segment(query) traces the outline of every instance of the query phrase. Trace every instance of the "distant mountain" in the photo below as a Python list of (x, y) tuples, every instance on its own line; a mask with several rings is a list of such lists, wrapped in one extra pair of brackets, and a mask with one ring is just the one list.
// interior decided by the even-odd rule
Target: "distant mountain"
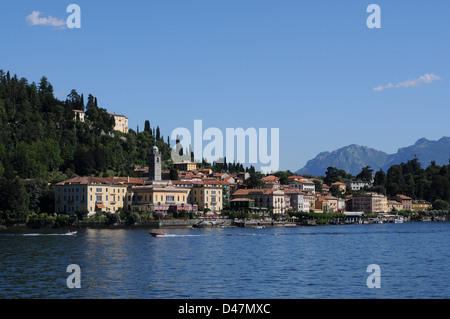
[(353, 144), (330, 152), (322, 152), (313, 159), (308, 161), (304, 167), (295, 173), (301, 174), (319, 176), (325, 175), (325, 173), (328, 167), (334, 167), (345, 170), (349, 174), (356, 175), (360, 173), (362, 167), (369, 166), (375, 170), (378, 170), (384, 166), (389, 156), (387, 153), (363, 146)]
[(416, 156), (421, 164), (423, 168), (428, 167), (432, 161), (435, 161), (437, 165), (445, 165), (449, 163), (450, 155), (450, 137), (443, 137), (436, 141), (428, 140), (424, 138), (419, 139), (414, 145), (407, 147), (401, 148), (394, 154), (390, 155), (388, 159), (383, 168), (384, 171), (387, 171), (391, 165), (397, 164), (408, 161)]
[(382, 169), (386, 172), (390, 166), (413, 159), (416, 156), (423, 167), (427, 167), (433, 160), (439, 165), (448, 164), (450, 156), (450, 137), (443, 137), (437, 141), (431, 141), (424, 138), (419, 139), (414, 145), (398, 149), (398, 153), (390, 154), (370, 148), (353, 144), (330, 152), (323, 152), (319, 154), (313, 159), (308, 161), (304, 167), (295, 173), (299, 174), (320, 176), (324, 175), (329, 166), (344, 170), (348, 173), (355, 175), (359, 174), (364, 166), (369, 166), (375, 171)]

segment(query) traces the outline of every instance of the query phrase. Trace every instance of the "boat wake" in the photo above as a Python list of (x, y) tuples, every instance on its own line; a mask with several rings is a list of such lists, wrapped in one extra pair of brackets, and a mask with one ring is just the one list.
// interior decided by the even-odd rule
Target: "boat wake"
[(16, 235), (25, 236), (71, 236), (76, 235), (77, 232), (75, 231), (76, 232), (59, 233), (47, 233), (49, 234), (43, 233), (32, 233), (22, 234), (18, 234)]

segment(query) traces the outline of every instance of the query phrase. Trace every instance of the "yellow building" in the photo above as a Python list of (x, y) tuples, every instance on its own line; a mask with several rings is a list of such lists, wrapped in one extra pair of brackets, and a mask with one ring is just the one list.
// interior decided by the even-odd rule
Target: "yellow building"
[(286, 210), (285, 194), (282, 190), (275, 188), (265, 188), (261, 189), (239, 189), (231, 195), (234, 198), (247, 198), (251, 199), (255, 201), (254, 206), (255, 207), (271, 209), (274, 214), (284, 214)]
[(431, 203), (424, 200), (413, 200), (412, 203), (412, 210), (416, 212), (426, 211), (432, 207), (432, 205)]
[(202, 210), (208, 209), (214, 212), (218, 212), (222, 210), (223, 206), (223, 187), (221, 183), (217, 181), (199, 181), (195, 182), (191, 182), (193, 186), (190, 192), (189, 201), (190, 203), (198, 205), (198, 209), (204, 211)]
[(78, 210), (87, 210), (89, 216), (95, 214), (96, 211), (101, 211), (113, 213), (124, 207), (127, 186), (120, 180), (116, 180), (112, 178), (84, 177), (77, 177), (55, 184), (55, 212), (73, 214)]
[(338, 209), (338, 200), (336, 197), (332, 196), (317, 196), (315, 203), (315, 210), (321, 211), (325, 213), (335, 213)]
[(346, 184), (341, 182), (334, 182), (336, 183), (332, 183), (331, 186), (336, 186), (340, 192), (341, 191), (344, 194), (346, 191)]
[(395, 211), (399, 211), (402, 210), (402, 203), (394, 200), (388, 200), (387, 205), (388, 207), (387, 212)]
[(109, 114), (114, 118), (115, 124), (114, 129), (123, 133), (128, 133), (128, 118), (123, 115), (112, 113)]
[(187, 171), (192, 171), (196, 170), (196, 163), (194, 162), (185, 161), (181, 162), (173, 163), (174, 168), (178, 170)]
[(196, 210), (198, 209), (192, 205), (188, 204), (188, 200), (190, 191), (190, 188), (176, 187), (168, 183), (166, 185), (162, 184), (155, 184), (143, 186), (134, 186), (128, 188), (126, 200), (126, 208), (129, 210), (143, 212), (169, 212), (175, 210), (185, 210), (189, 211)]

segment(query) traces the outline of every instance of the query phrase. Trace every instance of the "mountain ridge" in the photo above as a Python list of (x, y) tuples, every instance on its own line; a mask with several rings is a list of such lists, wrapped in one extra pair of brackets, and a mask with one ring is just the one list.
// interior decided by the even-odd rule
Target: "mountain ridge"
[(363, 167), (369, 166), (375, 171), (381, 169), (386, 172), (390, 166), (413, 159), (416, 156), (423, 167), (428, 167), (433, 160), (438, 165), (448, 164), (450, 156), (450, 137), (445, 136), (437, 140), (429, 140), (426, 138), (420, 138), (412, 145), (399, 148), (396, 153), (390, 154), (365, 146), (353, 144), (331, 151), (320, 152), (316, 157), (308, 161), (304, 167), (296, 171), (297, 174), (320, 176), (324, 175), (328, 167), (334, 167), (345, 170), (348, 174), (357, 175)]

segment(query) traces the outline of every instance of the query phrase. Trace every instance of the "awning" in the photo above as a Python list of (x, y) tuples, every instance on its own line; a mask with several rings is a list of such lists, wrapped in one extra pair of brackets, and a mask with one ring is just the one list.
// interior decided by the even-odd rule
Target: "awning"
[(101, 208), (99, 209), (105, 208), (105, 205), (101, 203), (96, 204), (97, 208)]

